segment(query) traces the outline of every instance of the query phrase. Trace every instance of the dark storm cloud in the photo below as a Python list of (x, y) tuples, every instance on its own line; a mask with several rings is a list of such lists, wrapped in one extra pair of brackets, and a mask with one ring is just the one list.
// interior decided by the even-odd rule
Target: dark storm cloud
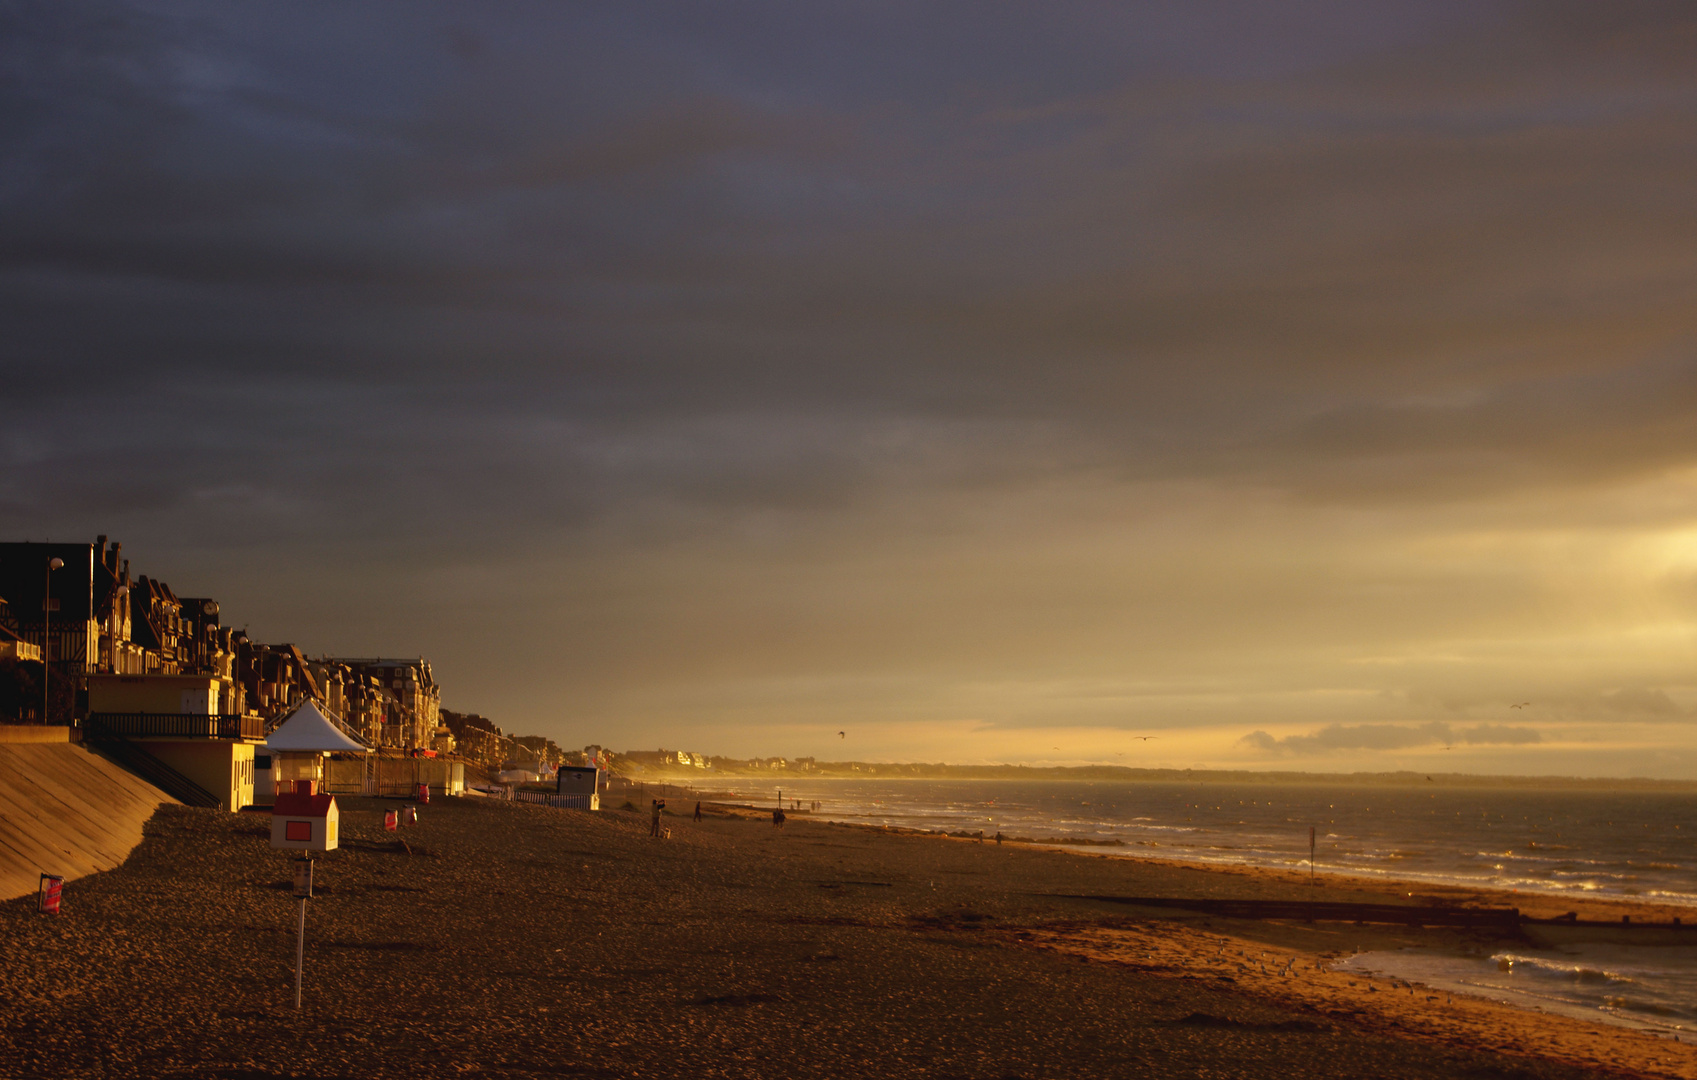
[[(1053, 466), (1231, 476), (1252, 462), (1257, 481), (1321, 490), (1390, 485), (1412, 470), (1430, 487), (1515, 483), (1538, 471), (1652, 469), (1689, 424), (1688, 376), (1695, 222), (1683, 181), (1695, 163), (1689, 13), (1668, 6), (1502, 8), (1489, 15), (1320, 6), (1234, 31), (1228, 9), (1096, 11), (1063, 21), (1012, 7), (964, 21), (873, 7), (810, 17), (754, 5), (725, 12), (722, 24), (529, 6), (395, 26), (374, 9), (325, 10), (317, 32), (270, 9), (14, 6), (5, 51), (8, 159), (0, 250), (13, 403), (67, 398), (85, 413), (84, 385), (121, 383), (154, 406), (208, 379), (237, 397), (295, 377), (307, 394), (276, 408), (363, 460), (365, 431), (423, 423), (466, 455), (512, 466), (509, 448), (445, 417), (481, 394), (516, 424), (760, 413), (1007, 418), (1071, 431)], [(759, 451), (726, 458), (727, 470), (766, 472)], [(240, 408), (232, 397), (206, 408), (213, 427)], [(195, 439), (164, 439), (149, 452), (189, 454)], [(104, 425), (137, 431), (120, 409)]]
[[(1597, 357), (1543, 354), (1632, 323), (1649, 351), (1689, 332), (1689, 77), (1676, 72), (1622, 73), (1617, 55), (1669, 54), (1671, 8), (1608, 19), (1614, 53), (1599, 61), (1579, 46), (1595, 30), (1580, 12), (1502, 15), (1467, 28), (1493, 43), (1525, 39), (1509, 62), (1450, 37), (1457, 15), (1415, 20), (1393, 8), (1304, 10), (1259, 45), (1220, 10), (1187, 18), (1168, 8), (1060, 21), (1011, 8), (958, 25), (877, 9), (813, 18), (750, 6), (714, 25), (523, 8), (469, 26), (444, 20), (397, 30), (366, 9), (336, 14), (317, 37), (260, 15), (179, 7), (169, 17), (116, 8), (103, 22), (23, 8), (9, 63), (17, 96), (4, 242), (14, 372), (47, 364), (158, 382), (269, 362), (355, 387), (405, 374), (518, 389), (545, 415), (758, 407), (1016, 416), (1074, 426), (1081, 459), (1213, 471), (1265, 436), (1301, 450), (1331, 418), (1398, 409), (1397, 396), (1455, 393), (1459, 384), (1512, 395), (1529, 374), (1598, 366)], [(1484, 86), (1465, 97), (1429, 75), (1441, 63)], [(1302, 26), (1326, 25), (1333, 44), (1296, 47)], [(1596, 81), (1615, 98), (1601, 117), (1591, 113)], [(1416, 454), (1451, 435), (1410, 436)]]

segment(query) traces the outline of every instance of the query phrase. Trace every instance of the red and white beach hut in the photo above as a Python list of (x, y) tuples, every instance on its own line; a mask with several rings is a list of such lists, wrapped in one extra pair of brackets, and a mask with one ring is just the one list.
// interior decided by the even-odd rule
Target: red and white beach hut
[(271, 831), (271, 847), (309, 851), (333, 851), (339, 846), (339, 810), (334, 796), (316, 791), (312, 781), (298, 781), (293, 790), (278, 793), (273, 809)]

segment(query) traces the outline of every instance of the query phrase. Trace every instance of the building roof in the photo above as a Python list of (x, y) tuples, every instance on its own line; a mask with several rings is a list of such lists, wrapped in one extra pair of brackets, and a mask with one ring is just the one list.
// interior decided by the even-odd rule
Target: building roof
[(330, 809), (335, 806), (335, 796), (323, 793), (309, 795), (290, 793), (278, 793), (272, 810), (274, 815), (305, 817), (327, 817)]
[(323, 752), (346, 751), (364, 751), (368, 748), (345, 733), (309, 699), (300, 705), (267, 736), (267, 748), (272, 751)]

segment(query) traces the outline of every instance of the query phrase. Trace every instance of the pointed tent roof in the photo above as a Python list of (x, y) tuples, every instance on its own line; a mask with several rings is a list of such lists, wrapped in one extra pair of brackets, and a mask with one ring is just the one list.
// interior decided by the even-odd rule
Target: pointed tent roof
[(321, 711), (312, 700), (306, 700), (267, 736), (267, 746), (271, 751), (300, 752), (366, 751), (367, 747), (344, 733), (338, 725)]

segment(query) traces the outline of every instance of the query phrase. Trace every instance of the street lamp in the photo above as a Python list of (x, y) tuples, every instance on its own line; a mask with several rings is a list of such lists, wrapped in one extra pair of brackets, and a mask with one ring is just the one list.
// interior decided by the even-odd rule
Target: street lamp
[(119, 673), (119, 648), (118, 629), (120, 624), (118, 606), (129, 595), (129, 586), (120, 584), (114, 591), (108, 621), (109, 659), (109, 668), (112, 673)]
[(51, 671), (50, 664), (50, 654), (51, 572), (64, 566), (63, 560), (54, 556), (48, 561), (45, 579), (43, 607), (44, 624), (43, 647), (43, 699), (42, 724), (49, 723), (49, 702)]

